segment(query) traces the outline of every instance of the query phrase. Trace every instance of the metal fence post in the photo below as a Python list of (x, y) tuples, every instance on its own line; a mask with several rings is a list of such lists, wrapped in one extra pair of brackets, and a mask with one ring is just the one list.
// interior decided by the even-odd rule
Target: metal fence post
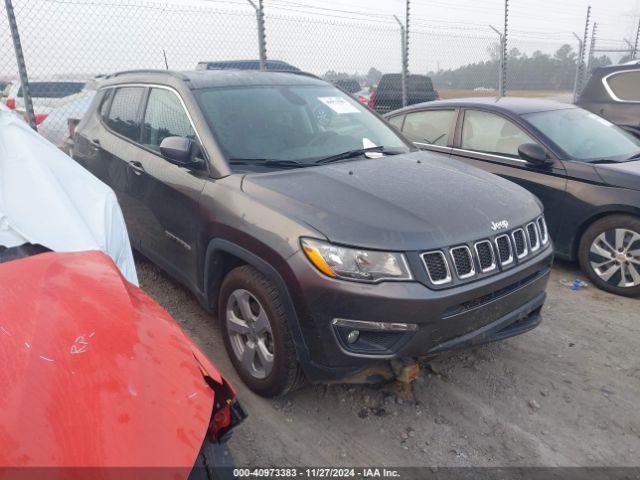
[(258, 39), (259, 55), (260, 70), (266, 70), (267, 55), (266, 50), (266, 34), (264, 13), (263, 0), (257, 0), (258, 4), (256, 5), (252, 0), (248, 0), (254, 9), (256, 14), (257, 28)]
[(638, 51), (638, 47), (640, 39), (640, 20), (639, 18), (636, 34), (635, 40), (632, 52), (632, 59), (633, 61), (636, 57)]
[(404, 58), (403, 65), (402, 78), (403, 86), (402, 84), (403, 96), (403, 106), (407, 106), (408, 100), (407, 86), (409, 70), (409, 47), (410, 25), (410, 0), (406, 0), (405, 9), (405, 22), (404, 45)]
[(587, 9), (584, 31), (582, 39), (580, 39), (574, 32), (574, 36), (578, 39), (579, 45), (579, 53), (577, 61), (577, 66), (575, 82), (574, 83), (573, 99), (574, 103), (582, 90), (585, 71), (585, 62), (586, 46), (591, 18), (591, 5), (589, 5)]
[(28, 123), (35, 130), (37, 130), (30, 89), (29, 86), (28, 76), (16, 20), (11, 0), (5, 0), (5, 5), (15, 53), (18, 70)]
[(405, 27), (403, 23), (394, 15), (395, 20), (397, 21), (400, 27), (401, 39), (401, 52), (402, 66), (401, 75), (402, 105), (403, 107), (407, 105), (407, 96), (406, 79), (407, 75), (406, 68), (407, 65), (405, 52), (406, 40), (406, 36)]
[(593, 23), (592, 31), (588, 61), (587, 68), (587, 73), (590, 72), (593, 64), (595, 51), (596, 42), (597, 26), (597, 22)]
[(500, 48), (498, 64), (498, 86), (497, 84), (498, 95), (502, 97), (501, 92), (503, 92), (503, 78), (502, 71), (503, 73), (504, 53), (504, 38), (502, 32), (501, 32), (493, 26), (489, 25), (490, 28), (495, 32), (496, 32), (499, 37), (499, 48)]
[(505, 0), (504, 21), (504, 29), (502, 38), (501, 53), (501, 61), (502, 65), (500, 81), (500, 87), (499, 96), (501, 97), (506, 96), (507, 72), (507, 50), (508, 28), (509, 0)]
[(581, 86), (582, 68), (582, 63), (584, 48), (584, 44), (581, 38), (574, 32), (572, 32), (574, 36), (578, 42), (579, 47), (578, 52), (578, 56), (576, 62), (576, 70), (573, 89), (573, 102), (575, 103), (577, 99)]

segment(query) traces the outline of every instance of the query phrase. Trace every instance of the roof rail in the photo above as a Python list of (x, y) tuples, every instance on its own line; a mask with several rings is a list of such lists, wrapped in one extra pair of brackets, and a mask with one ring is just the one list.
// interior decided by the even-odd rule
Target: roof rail
[(128, 74), (141, 74), (148, 73), (165, 74), (183, 80), (188, 80), (182, 73), (170, 70), (152, 69), (136, 69), (134, 70), (130, 70), (115, 72), (107, 75), (102, 78), (107, 79), (114, 78), (121, 75)]

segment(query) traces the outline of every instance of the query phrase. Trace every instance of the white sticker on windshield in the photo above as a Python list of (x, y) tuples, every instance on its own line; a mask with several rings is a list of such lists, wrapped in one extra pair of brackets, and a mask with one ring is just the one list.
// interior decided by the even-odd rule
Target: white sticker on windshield
[(341, 97), (319, 97), (318, 99), (331, 109), (338, 114), (357, 113), (361, 112), (357, 108)]

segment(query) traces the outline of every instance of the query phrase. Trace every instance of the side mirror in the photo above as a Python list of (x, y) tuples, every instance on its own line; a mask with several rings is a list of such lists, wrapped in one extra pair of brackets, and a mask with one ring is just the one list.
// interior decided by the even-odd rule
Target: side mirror
[(552, 162), (543, 148), (539, 145), (535, 143), (527, 143), (521, 144), (518, 148), (518, 152), (521, 158), (532, 164), (539, 166), (550, 165)]
[(193, 143), (191, 139), (177, 136), (171, 136), (163, 139), (160, 145), (160, 152), (169, 161), (178, 165), (184, 165), (192, 163), (191, 156), (191, 152)]

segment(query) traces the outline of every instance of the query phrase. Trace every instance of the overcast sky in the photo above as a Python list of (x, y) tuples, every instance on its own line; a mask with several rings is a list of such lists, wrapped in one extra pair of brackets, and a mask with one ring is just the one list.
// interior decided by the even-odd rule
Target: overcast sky
[[(257, 58), (256, 23), (252, 8), (246, 0), (13, 0), (30, 75), (36, 78), (48, 78), (54, 75), (89, 75), (123, 69), (164, 67), (164, 49), (171, 69), (191, 69), (200, 60)], [(394, 14), (404, 20), (405, 0), (264, 0), (267, 22), (267, 52), (269, 57), (283, 59), (314, 73), (322, 74), (331, 69), (346, 72), (366, 72), (371, 66), (386, 72), (400, 70), (399, 29), (393, 18)], [(410, 70), (417, 73), (487, 60), (488, 51), (497, 38), (490, 25), (502, 30), (504, 22), (504, 0), (411, 0)], [(571, 32), (583, 36), (587, 4), (592, 4), (592, 18), (599, 23), (597, 48), (623, 48), (625, 37), (634, 43), (640, 10), (640, 0), (510, 0), (509, 45), (529, 54), (536, 50), (553, 54), (563, 43), (578, 44)], [(0, 18), (0, 77), (15, 75), (15, 63), (5, 15)]]

